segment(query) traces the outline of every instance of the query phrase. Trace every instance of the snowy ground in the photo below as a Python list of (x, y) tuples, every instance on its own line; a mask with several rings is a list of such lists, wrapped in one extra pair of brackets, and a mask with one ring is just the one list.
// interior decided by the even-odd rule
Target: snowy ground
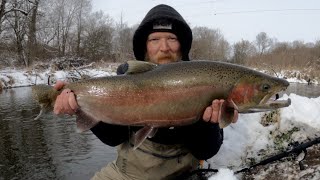
[(114, 64), (110, 64), (110, 65), (104, 68), (94, 69), (84, 69), (76, 71), (57, 71), (49, 69), (47, 70), (42, 71), (30, 70), (30, 71), (15, 69), (8, 69), (0, 70), (0, 90), (2, 86), (8, 88), (13, 87), (17, 87), (28, 86), (36, 84), (48, 84), (48, 78), (51, 84), (52, 84), (57, 80), (71, 81), (74, 77), (74, 79), (80, 78), (80, 75), (85, 75), (91, 77), (98, 77), (105, 76), (116, 75), (115, 70), (115, 66)]
[[(290, 98), (292, 101), (292, 105), (275, 112), (248, 114), (245, 115), (241, 114), (237, 123), (230, 126), (225, 129), (225, 139), (222, 147), (216, 156), (209, 160), (212, 168), (227, 168), (234, 171), (237, 171), (253, 163), (257, 163), (271, 155), (274, 155), (288, 149), (289, 151), (290, 144), (294, 142), (299, 142), (301, 143), (320, 137), (320, 97), (316, 98), (309, 98), (300, 96), (293, 94), (288, 95), (284, 95), (283, 99)], [(313, 177), (308, 179), (320, 179), (320, 155), (316, 153), (318, 163), (313, 167), (299, 172), (291, 173), (292, 169), (288, 169), (282, 168), (281, 171), (283, 171), (282, 176), (279, 176), (275, 179), (301, 179), (305, 173), (309, 173), (313, 174)], [(271, 168), (269, 173), (264, 171), (260, 172), (262, 174), (254, 174), (253, 179), (267, 179), (268, 175), (275, 173), (279, 168), (279, 163), (272, 168), (269, 165), (265, 166)], [(283, 163), (285, 167), (290, 167), (294, 169), (294, 166), (299, 167), (296, 163), (296, 160), (288, 160)], [(231, 176), (229, 171), (222, 169), (230, 179), (241, 178), (241, 176)], [(217, 178), (212, 177), (211, 179), (220, 179), (221, 174), (217, 174)], [(314, 150), (318, 149), (320, 146), (316, 146)]]
[[(293, 142), (305, 142), (309, 139), (314, 139), (320, 136), (320, 97), (314, 98), (309, 98), (292, 94), (285, 94), (282, 99), (290, 98), (292, 101), (292, 105), (286, 108), (273, 112), (249, 114), (241, 114), (237, 123), (227, 127), (224, 132), (225, 136), (224, 143), (218, 154), (208, 161), (211, 168), (219, 169), (219, 172), (211, 177), (210, 180), (219, 179), (262, 179), (271, 178), (270, 174), (273, 174), (281, 169), (281, 176), (278, 176), (279, 179), (299, 179), (305, 177), (305, 179), (320, 179), (320, 163), (319, 146), (314, 146), (311, 150), (313, 152), (316, 162), (309, 166), (304, 170), (297, 172), (294, 167), (298, 167), (296, 160), (288, 160), (264, 167), (256, 170), (256, 173), (250, 174), (235, 174), (233, 173), (247, 166), (258, 162), (270, 156), (288, 149)], [(47, 84), (49, 75), (51, 84), (57, 80), (63, 80), (78, 76), (78, 72), (53, 71), (49, 70), (41, 72), (16, 70), (8, 69), (6, 70), (0, 70), (0, 87), (12, 87), (27, 86), (35, 84)], [(82, 70), (82, 73), (92, 77), (115, 75), (114, 69), (111, 66), (104, 69), (87, 70)], [(296, 79), (287, 79), (291, 82), (299, 81)], [(287, 171), (282, 167), (288, 167), (290, 166)]]

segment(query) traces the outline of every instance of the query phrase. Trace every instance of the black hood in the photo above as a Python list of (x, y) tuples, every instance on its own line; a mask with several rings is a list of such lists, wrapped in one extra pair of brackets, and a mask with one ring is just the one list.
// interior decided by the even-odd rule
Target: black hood
[[(189, 52), (191, 47), (192, 41), (192, 32), (189, 26), (180, 14), (173, 8), (167, 5), (161, 4), (151, 9), (146, 15), (135, 32), (133, 39), (133, 49), (136, 60), (144, 60), (146, 51), (146, 42), (148, 37), (150, 33), (154, 32), (163, 31), (170, 32), (174, 33), (177, 37), (180, 43), (182, 56), (182, 60), (187, 61), (189, 60)], [(169, 30), (153, 30), (154, 26), (153, 26), (155, 22), (163, 21), (163, 20), (172, 24), (172, 28)]]

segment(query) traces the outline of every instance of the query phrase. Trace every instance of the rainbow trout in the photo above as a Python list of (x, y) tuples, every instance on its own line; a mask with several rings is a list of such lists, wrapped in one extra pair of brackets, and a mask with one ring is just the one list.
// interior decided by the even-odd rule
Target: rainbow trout
[[(80, 107), (76, 113), (77, 127), (82, 131), (87, 130), (94, 126), (100, 121), (111, 124), (130, 126), (145, 126), (141, 130), (137, 132), (137, 137), (140, 137), (137, 144), (141, 143), (153, 130), (153, 128), (162, 127), (182, 126), (194, 123), (201, 118), (206, 107), (210, 106), (213, 99), (225, 99), (227, 103), (226, 109), (231, 109), (229, 113), (233, 113), (232, 109), (237, 109), (241, 113), (248, 113), (266, 111), (289, 106), (291, 100), (269, 100), (272, 96), (287, 88), (289, 84), (286, 80), (278, 78), (241, 66), (227, 63), (211, 61), (188, 61), (159, 65), (151, 63), (139, 61), (128, 61), (128, 71), (123, 75), (103, 77), (71, 83), (64, 87), (70, 89), (75, 93), (77, 102)], [(43, 109), (52, 108), (56, 98), (60, 91), (57, 91), (50, 86), (42, 85), (37, 85), (32, 87), (34, 96), (38, 101)], [(225, 116), (219, 123), (221, 128), (225, 127), (231, 123), (231, 116)]]

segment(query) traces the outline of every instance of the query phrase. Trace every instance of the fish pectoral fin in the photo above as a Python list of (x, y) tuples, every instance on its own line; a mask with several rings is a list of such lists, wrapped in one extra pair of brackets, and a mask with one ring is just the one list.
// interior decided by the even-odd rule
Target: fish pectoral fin
[(152, 130), (148, 135), (147, 137), (150, 138), (154, 137), (158, 130), (158, 128), (152, 128)]
[(219, 114), (219, 126), (220, 128), (224, 128), (231, 124), (234, 118), (234, 111), (239, 109), (238, 108), (237, 105), (234, 103), (232, 99), (231, 100), (225, 101), (225, 102), (221, 108), (220, 108), (221, 110)]
[(234, 116), (234, 111), (231, 111), (227, 113), (225, 112), (220, 113), (222, 114), (219, 122), (219, 126), (220, 128), (224, 128), (231, 124), (233, 120)]
[(144, 61), (136, 61), (138, 60), (134, 61), (133, 60), (131, 61), (127, 61), (128, 67), (128, 68), (125, 74), (133, 74), (146, 72), (151, 70), (158, 66), (157, 64)]
[(240, 109), (238, 107), (232, 99), (231, 99), (229, 100), (228, 101), (228, 107), (232, 107), (234, 109), (238, 111)]
[(133, 138), (134, 144), (133, 150), (134, 148), (134, 150), (138, 148), (144, 141), (147, 137), (153, 137), (155, 134), (157, 130), (156, 128), (148, 126), (146, 126), (142, 128), (135, 133)]
[(80, 109), (76, 112), (76, 121), (78, 132), (82, 132), (86, 131), (90, 129), (99, 123), (100, 122), (96, 120), (85, 113)]

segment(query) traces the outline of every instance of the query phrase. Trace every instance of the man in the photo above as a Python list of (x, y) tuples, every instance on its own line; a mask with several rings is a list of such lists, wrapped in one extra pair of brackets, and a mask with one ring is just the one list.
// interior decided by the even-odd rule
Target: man
[[(90, 130), (104, 143), (111, 146), (117, 146), (118, 157), (116, 161), (110, 163), (93, 177), (93, 179), (110, 179), (114, 180), (127, 179), (174, 179), (180, 175), (196, 169), (199, 165), (199, 160), (204, 160), (210, 158), (216, 154), (220, 148), (223, 140), (223, 131), (218, 127), (218, 122), (223, 109), (224, 100), (214, 100), (211, 106), (207, 107), (203, 115), (203, 119), (194, 124), (188, 126), (164, 128), (159, 128), (154, 136), (145, 140), (136, 150), (133, 150), (132, 139), (132, 134), (136, 132), (140, 127), (132, 127), (113, 125), (101, 122)], [(136, 59), (161, 64), (171, 63), (179, 61), (189, 61), (189, 53), (192, 41), (192, 33), (190, 28), (185, 21), (177, 11), (171, 7), (166, 5), (158, 5), (150, 10), (145, 17), (136, 31), (133, 38), (133, 49)], [(74, 94), (69, 89), (65, 89), (58, 97), (53, 111), (57, 114), (65, 113), (70, 114), (74, 114), (78, 107)], [(117, 74), (124, 74), (127, 69), (127, 64), (123, 64), (118, 67)], [(61, 89), (64, 84), (59, 81), (54, 88)], [(237, 120), (238, 112), (235, 110), (234, 122)]]

